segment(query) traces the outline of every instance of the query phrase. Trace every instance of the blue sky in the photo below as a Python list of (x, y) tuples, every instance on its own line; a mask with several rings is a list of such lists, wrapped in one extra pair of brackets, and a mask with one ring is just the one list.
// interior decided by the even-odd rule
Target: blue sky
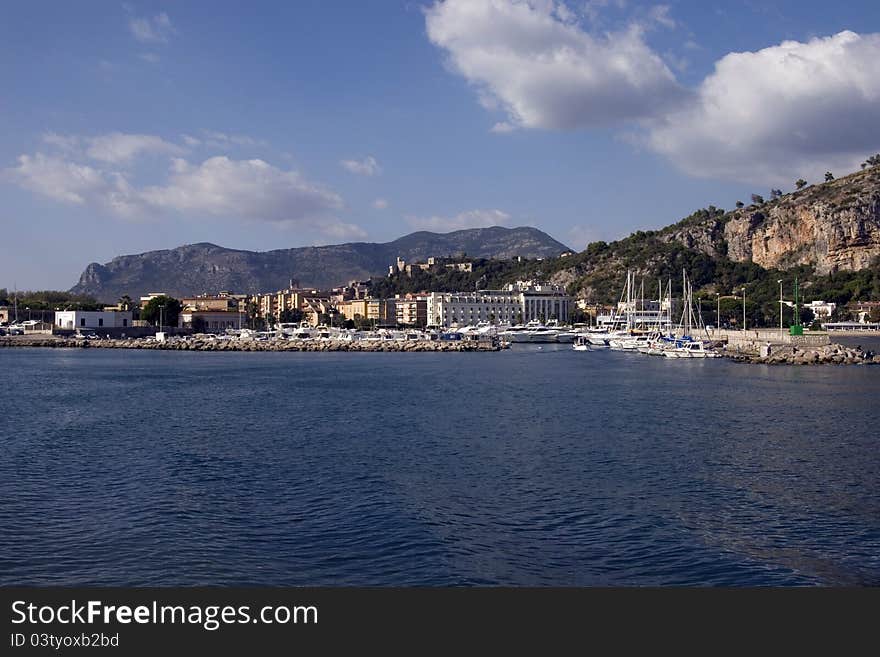
[(445, 230), (497, 224), (537, 226), (572, 247), (666, 225), (709, 203), (722, 207), (802, 177), (815, 182), (827, 168), (841, 175), (880, 149), (880, 5), (876, 2), (692, 2), (638, 3), (631, 0), (487, 0), (320, 2), (31, 2), (5, 3), (0, 33), (0, 213), (6, 247), (0, 257), (0, 287), (68, 289), (88, 262), (205, 240), (233, 248), (261, 250), (347, 241), (387, 241), (418, 229)]

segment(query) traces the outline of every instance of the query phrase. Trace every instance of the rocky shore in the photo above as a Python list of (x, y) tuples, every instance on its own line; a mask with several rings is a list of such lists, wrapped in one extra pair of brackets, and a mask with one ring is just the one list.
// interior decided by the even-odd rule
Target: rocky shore
[(278, 339), (263, 341), (190, 338), (185, 340), (175, 339), (162, 342), (148, 339), (100, 339), (66, 338), (56, 336), (43, 335), (39, 336), (12, 336), (0, 337), (0, 347), (94, 348), (193, 351), (217, 351), (276, 352), (288, 351), (311, 352), (347, 351), (356, 352), (455, 352), (496, 351), (500, 349), (497, 343), (466, 341), (371, 340), (367, 339), (353, 341), (331, 340), (296, 340)]
[(722, 352), (727, 357), (737, 362), (765, 364), (811, 365), (829, 364), (850, 365), (880, 364), (880, 354), (875, 354), (856, 348), (852, 348), (837, 344), (811, 347), (800, 346), (772, 346), (768, 355), (745, 352)]

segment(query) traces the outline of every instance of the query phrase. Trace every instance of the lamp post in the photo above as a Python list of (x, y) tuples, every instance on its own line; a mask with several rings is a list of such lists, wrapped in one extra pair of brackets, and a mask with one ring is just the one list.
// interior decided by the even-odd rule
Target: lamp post
[(161, 334), (162, 330), (163, 318), (164, 304), (158, 306), (159, 308), (160, 313), (159, 318), (159, 331)]
[(716, 310), (716, 331), (720, 329), (720, 292), (716, 292), (716, 301), (717, 305)]
[(778, 283), (780, 287), (780, 299), (779, 303), (780, 321), (780, 334), (783, 330), (783, 296), (782, 279), (778, 279)]
[(746, 329), (746, 290), (745, 286), (742, 287), (743, 307), (743, 331), (747, 330)]

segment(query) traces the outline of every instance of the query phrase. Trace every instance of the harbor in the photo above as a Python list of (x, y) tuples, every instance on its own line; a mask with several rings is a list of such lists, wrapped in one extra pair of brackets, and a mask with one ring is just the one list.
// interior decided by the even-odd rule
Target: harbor
[(518, 344), (494, 353), (212, 352), (105, 349), (9, 349), (0, 358), (18, 374), (0, 404), (4, 416), (22, 418), (35, 407), (48, 420), (35, 429), (14, 421), (2, 430), (7, 456), (0, 465), (4, 494), (0, 550), (9, 557), (0, 579), (5, 584), (178, 585), (363, 585), (700, 586), (847, 585), (878, 582), (877, 537), (876, 399), (880, 389), (877, 367), (746, 367), (728, 359), (674, 361), (605, 349), (580, 355), (567, 344)]

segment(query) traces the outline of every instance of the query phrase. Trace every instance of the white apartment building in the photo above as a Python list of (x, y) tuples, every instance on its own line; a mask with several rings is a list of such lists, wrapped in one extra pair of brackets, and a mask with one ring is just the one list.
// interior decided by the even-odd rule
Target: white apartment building
[(473, 325), (482, 322), (494, 324), (516, 324), (536, 320), (548, 321), (554, 319), (564, 324), (568, 321), (572, 300), (560, 287), (556, 286), (520, 282), (509, 285), (505, 290), (481, 290), (473, 292), (432, 293), (427, 296), (427, 324), (446, 327)]
[(815, 318), (820, 319), (825, 319), (830, 318), (835, 311), (837, 304), (833, 302), (826, 302), (821, 300), (817, 300), (804, 304), (804, 308), (810, 309), (813, 313)]

